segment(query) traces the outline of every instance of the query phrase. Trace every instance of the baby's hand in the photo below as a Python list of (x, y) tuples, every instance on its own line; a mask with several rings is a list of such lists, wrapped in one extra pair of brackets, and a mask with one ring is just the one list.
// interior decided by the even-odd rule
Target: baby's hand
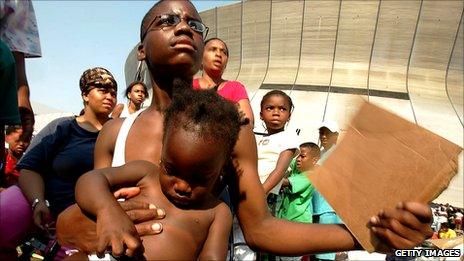
[(431, 229), (432, 213), (428, 205), (414, 202), (400, 202), (395, 209), (392, 209), (381, 211), (378, 215), (371, 218), (372, 230), (379, 239), (394, 249), (410, 249), (422, 243), (426, 239), (431, 237), (433, 233), (432, 229)]
[(103, 257), (106, 250), (110, 250), (114, 256), (120, 256), (125, 255), (131, 257), (135, 256), (144, 252), (143, 246), (133, 223), (121, 209), (115, 209), (108, 211), (102, 211), (97, 217), (97, 236), (98, 240), (97, 253), (97, 257)]

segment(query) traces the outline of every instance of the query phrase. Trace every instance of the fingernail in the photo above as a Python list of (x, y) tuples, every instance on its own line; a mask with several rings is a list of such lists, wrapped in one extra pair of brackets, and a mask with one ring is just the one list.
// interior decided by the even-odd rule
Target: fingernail
[(375, 227), (371, 227), (371, 228), (373, 232), (377, 232), (377, 228)]
[(165, 215), (165, 213), (163, 209), (157, 209), (157, 213), (159, 217), (164, 217)]
[(370, 218), (370, 222), (373, 224), (377, 224), (378, 220), (377, 217), (373, 216)]
[(162, 228), (162, 225), (159, 223), (154, 223), (154, 225), (153, 223), (151, 227), (152, 229), (152, 230), (158, 233), (161, 232)]
[(384, 210), (380, 210), (379, 212), (379, 216), (382, 217), (384, 214), (385, 213)]
[(157, 207), (153, 204), (149, 204), (149, 209), (156, 209)]
[(401, 202), (397, 203), (396, 208), (398, 209), (402, 209), (403, 208), (403, 204), (404, 203)]

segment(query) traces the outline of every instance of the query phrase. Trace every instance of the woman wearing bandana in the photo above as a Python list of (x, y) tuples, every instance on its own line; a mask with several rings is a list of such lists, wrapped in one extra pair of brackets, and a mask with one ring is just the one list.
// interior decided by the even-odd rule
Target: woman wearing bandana
[(75, 203), (74, 194), (74, 187), (77, 180), (81, 175), (93, 168), (93, 153), (97, 137), (102, 127), (109, 119), (109, 115), (112, 111), (116, 103), (117, 84), (111, 73), (106, 69), (98, 67), (84, 71), (80, 79), (80, 86), (81, 94), (84, 105), (83, 114), (79, 116), (66, 117), (58, 119), (52, 122), (39, 133), (16, 167), (20, 170), (19, 187), (13, 186), (2, 192), (2, 199), (0, 203), (0, 213), (9, 213), (0, 217), (0, 248), (4, 253), (9, 247), (14, 251), (17, 243), (27, 234), (30, 227), (30, 217), (32, 209), (32, 220), (35, 226), (43, 230), (48, 230), (59, 213), (71, 204)]

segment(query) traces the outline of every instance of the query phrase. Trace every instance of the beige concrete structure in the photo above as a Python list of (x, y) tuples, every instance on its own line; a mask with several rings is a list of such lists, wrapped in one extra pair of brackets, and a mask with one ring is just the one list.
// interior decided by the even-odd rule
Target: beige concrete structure
[[(367, 99), (458, 144), (463, 146), (463, 100), (464, 96), (463, 63), (463, 18), (464, 2), (454, 0), (249, 0), (205, 11), (200, 14), (210, 30), (208, 37), (220, 37), (227, 43), (230, 51), (229, 65), (224, 75), (226, 79), (239, 80), (247, 87), (256, 119), (255, 131), (263, 131), (259, 116), (259, 104), (263, 95), (271, 89), (281, 89), (290, 94), (296, 105), (288, 128), (301, 129), (301, 141), (317, 141), (317, 130), (322, 119), (334, 119), (344, 128), (356, 111), (356, 102), (363, 98)], [(459, 173), (450, 186), (436, 201), (464, 206), (462, 159), (461, 153)]]
[(239, 75), (237, 80), (241, 82), (247, 87), (249, 94), (253, 94), (255, 90), (259, 89), (265, 77), (267, 71), (269, 58), (270, 23), (269, 23), (271, 15), (271, 2), (267, 1), (251, 1), (242, 7), (243, 14), (242, 25), (242, 61)]

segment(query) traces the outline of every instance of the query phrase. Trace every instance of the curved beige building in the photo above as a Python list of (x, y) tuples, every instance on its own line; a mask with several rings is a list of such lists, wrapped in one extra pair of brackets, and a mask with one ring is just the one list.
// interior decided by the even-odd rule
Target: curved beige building
[[(393, 112), (434, 132), (463, 147), (463, 59), (463, 16), (464, 6), (463, 1), (449, 0), (305, 0), (294, 1), (284, 0), (249, 0), (205, 11), (200, 14), (210, 30), (208, 37), (219, 37), (228, 44), (230, 55), (225, 78), (240, 81), (247, 87), (255, 114), (257, 131), (262, 131), (259, 115), (259, 104), (263, 95), (271, 89), (283, 89), (294, 99), (295, 109), (288, 127), (301, 129), (301, 141), (317, 141), (318, 127), (323, 119), (334, 119), (344, 128), (357, 109), (356, 102), (362, 98), (386, 108)], [(461, 152), (459, 173), (450, 186), (436, 201), (463, 207), (463, 161)]]

